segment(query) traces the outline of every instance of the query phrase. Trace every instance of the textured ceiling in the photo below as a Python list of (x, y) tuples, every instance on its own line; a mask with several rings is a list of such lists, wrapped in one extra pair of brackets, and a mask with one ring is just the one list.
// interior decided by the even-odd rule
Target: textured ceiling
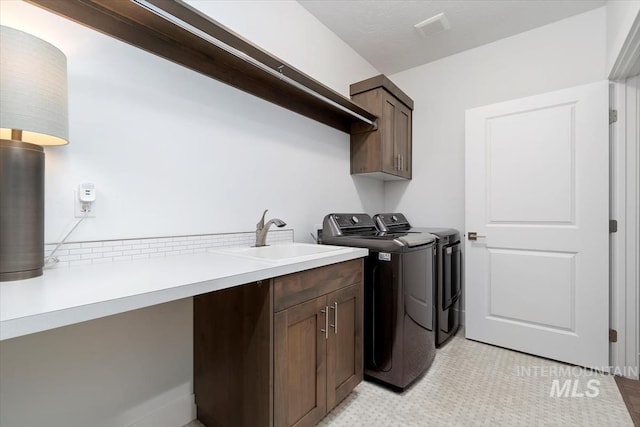
[[(414, 1), (392, 0), (298, 0), (298, 2), (380, 71), (386, 74), (392, 74), (506, 37), (513, 35), (605, 5), (606, 0), (428, 0)], [(423, 38), (413, 26), (418, 23), (444, 11), (451, 28)]]

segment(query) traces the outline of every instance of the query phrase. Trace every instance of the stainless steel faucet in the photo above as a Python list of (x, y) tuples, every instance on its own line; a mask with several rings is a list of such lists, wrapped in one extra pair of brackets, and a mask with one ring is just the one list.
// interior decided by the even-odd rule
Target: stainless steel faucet
[(275, 218), (270, 220), (265, 224), (265, 216), (268, 211), (269, 210), (265, 210), (260, 220), (256, 225), (256, 247), (266, 246), (266, 239), (269, 228), (272, 224), (280, 228), (286, 226), (285, 222), (279, 219)]

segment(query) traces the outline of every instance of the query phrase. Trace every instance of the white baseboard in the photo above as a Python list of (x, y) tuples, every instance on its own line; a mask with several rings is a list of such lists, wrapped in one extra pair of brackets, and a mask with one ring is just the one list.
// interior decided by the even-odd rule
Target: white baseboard
[(129, 427), (180, 427), (184, 426), (196, 418), (196, 407), (193, 394), (188, 394), (180, 397), (170, 402), (148, 414), (144, 417), (132, 423)]
[(188, 424), (196, 418), (196, 408), (192, 382), (189, 381), (179, 385), (156, 396), (146, 401), (142, 402), (122, 413), (106, 425), (114, 427), (182, 427)]

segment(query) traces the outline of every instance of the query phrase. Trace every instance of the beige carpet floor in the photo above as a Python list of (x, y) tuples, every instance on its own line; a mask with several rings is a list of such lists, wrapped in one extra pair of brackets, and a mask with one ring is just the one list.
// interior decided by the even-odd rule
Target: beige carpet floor
[[(559, 426), (632, 427), (633, 423), (612, 376), (587, 371), (556, 362), (468, 340), (459, 334), (438, 351), (435, 361), (427, 373), (401, 395), (371, 383), (364, 382), (322, 421), (321, 426), (381, 426), (503, 426), (507, 427), (526, 426)], [(565, 388), (560, 398), (557, 392), (565, 385), (565, 381), (570, 381), (571, 390)], [(556, 396), (550, 396), (556, 381)], [(192, 423), (188, 427), (201, 427), (199, 423)]]

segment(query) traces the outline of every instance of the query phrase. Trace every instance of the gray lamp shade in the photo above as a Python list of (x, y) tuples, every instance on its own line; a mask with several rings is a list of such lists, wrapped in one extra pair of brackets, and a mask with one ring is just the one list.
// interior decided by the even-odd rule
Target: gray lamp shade
[(11, 140), (18, 140), (39, 145), (63, 145), (68, 143), (68, 115), (66, 57), (59, 49), (47, 42), (31, 35), (6, 26), (0, 26), (0, 139)]

